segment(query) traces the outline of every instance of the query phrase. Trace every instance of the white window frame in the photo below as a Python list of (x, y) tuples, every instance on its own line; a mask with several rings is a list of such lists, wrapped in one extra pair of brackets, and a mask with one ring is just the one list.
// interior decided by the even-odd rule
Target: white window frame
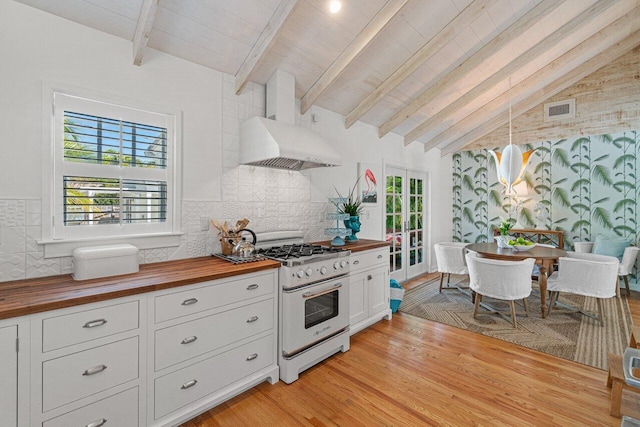
[[(38, 242), (44, 245), (45, 258), (71, 255), (75, 247), (115, 243), (132, 243), (140, 249), (179, 246), (180, 228), (180, 156), (181, 114), (163, 107), (145, 105), (137, 101), (90, 93), (80, 90), (63, 90), (45, 86), (45, 99), (49, 100), (45, 113), (48, 124), (45, 128), (45, 148), (43, 152), (43, 214), (42, 241)], [(161, 127), (167, 129), (167, 169), (140, 168), (64, 161), (64, 110)], [(166, 220), (162, 222), (138, 224), (111, 224), (63, 226), (63, 176), (96, 176), (108, 178), (167, 181), (167, 205)]]

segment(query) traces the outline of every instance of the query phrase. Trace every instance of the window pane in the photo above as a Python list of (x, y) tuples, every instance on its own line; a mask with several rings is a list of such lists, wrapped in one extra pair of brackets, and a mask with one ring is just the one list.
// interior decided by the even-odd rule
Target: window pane
[(120, 189), (119, 180), (114, 179), (79, 177), (73, 177), (65, 176), (63, 180), (64, 208), (64, 225), (85, 225), (108, 224), (119, 223), (119, 197)]
[(161, 168), (167, 168), (167, 132), (164, 128), (65, 111), (64, 116), (64, 161), (118, 165), (122, 162), (122, 166)]
[(167, 191), (165, 182), (123, 180), (123, 202), (122, 213), (123, 223), (162, 222), (166, 221), (166, 209)]
[(64, 184), (64, 225), (87, 225), (165, 222), (167, 215), (167, 183), (162, 181), (148, 181), (126, 180), (121, 181), (116, 179), (65, 176), (63, 180)]

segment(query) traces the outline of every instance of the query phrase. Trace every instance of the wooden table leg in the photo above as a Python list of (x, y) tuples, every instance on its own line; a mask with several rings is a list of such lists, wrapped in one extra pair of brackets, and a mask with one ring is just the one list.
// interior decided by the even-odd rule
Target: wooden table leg
[(542, 319), (546, 318), (547, 306), (546, 308), (547, 288), (547, 272), (550, 264), (543, 260), (540, 265), (538, 278), (540, 291), (541, 305), (541, 309)]

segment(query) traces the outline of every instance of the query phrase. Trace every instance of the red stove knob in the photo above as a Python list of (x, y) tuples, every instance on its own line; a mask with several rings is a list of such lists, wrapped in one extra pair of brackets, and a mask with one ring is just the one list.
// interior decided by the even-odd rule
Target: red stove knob
[(334, 262), (333, 267), (336, 271), (337, 270), (340, 268), (340, 264), (337, 260), (336, 262)]
[(328, 269), (324, 266), (323, 265), (320, 269), (320, 274), (322, 275), (326, 274), (327, 270)]
[(303, 270), (299, 270), (296, 272), (296, 276), (299, 278), (301, 278), (305, 275), (304, 274)]
[(305, 274), (309, 277), (313, 274), (313, 270), (309, 267), (305, 270)]

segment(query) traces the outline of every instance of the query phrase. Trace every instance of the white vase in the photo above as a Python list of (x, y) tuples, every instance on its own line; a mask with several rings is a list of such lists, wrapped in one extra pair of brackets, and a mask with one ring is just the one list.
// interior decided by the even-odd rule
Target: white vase
[(503, 235), (498, 235), (500, 236), (495, 236), (494, 238), (499, 248), (510, 248), (511, 246), (507, 243), (509, 240), (513, 240), (513, 236)]

